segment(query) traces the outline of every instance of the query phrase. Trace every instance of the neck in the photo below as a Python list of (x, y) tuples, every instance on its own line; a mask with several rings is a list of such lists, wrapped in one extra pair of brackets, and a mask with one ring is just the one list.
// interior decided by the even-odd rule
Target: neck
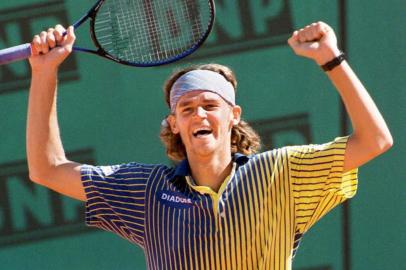
[(188, 159), (191, 171), (192, 176), (197, 185), (210, 187), (213, 191), (217, 192), (225, 179), (230, 173), (232, 168), (232, 163), (231, 152), (225, 155), (218, 155), (207, 157), (200, 157), (188, 156)]

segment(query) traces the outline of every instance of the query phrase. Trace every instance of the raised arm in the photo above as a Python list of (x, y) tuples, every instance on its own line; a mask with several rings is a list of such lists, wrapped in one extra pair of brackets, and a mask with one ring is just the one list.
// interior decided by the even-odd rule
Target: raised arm
[[(364, 164), (389, 149), (393, 144), (393, 140), (389, 130), (381, 114), (365, 88), (351, 68), (345, 60), (331, 70), (326, 72), (328, 76), (338, 91), (342, 99), (351, 120), (353, 131), (349, 138), (345, 156), (344, 171), (348, 171)], [(296, 54), (313, 59), (317, 64), (321, 66), (329, 62), (340, 55), (335, 34), (331, 27), (321, 21), (294, 32), (288, 42)]]
[(27, 148), (27, 156), (30, 179), (39, 184), (43, 185), (60, 193), (81, 200), (85, 200), (85, 196), (80, 177), (80, 164), (67, 160), (64, 151), (59, 132), (56, 104), (57, 96), (57, 77), (58, 67), (70, 53), (75, 39), (73, 28), (69, 28), (65, 37), (61, 34), (66, 30), (60, 24), (54, 28), (35, 36), (32, 41), (33, 47), (33, 55), (29, 60), (32, 71), (32, 76), (29, 99), (27, 122), (27, 136), (26, 140)]

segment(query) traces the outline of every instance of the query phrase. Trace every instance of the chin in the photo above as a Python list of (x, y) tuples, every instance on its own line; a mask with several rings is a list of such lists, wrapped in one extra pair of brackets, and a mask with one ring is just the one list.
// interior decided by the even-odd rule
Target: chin
[(215, 154), (215, 149), (211, 148), (205, 148), (207, 147), (203, 148), (202, 146), (202, 149), (195, 150), (194, 153), (198, 155), (204, 156), (208, 156), (213, 154), (214, 152)]
[(207, 156), (212, 154), (216, 152), (217, 149), (219, 149), (219, 146), (210, 144), (203, 144), (198, 145), (195, 145), (191, 146), (191, 151), (189, 151), (195, 155), (206, 156)]

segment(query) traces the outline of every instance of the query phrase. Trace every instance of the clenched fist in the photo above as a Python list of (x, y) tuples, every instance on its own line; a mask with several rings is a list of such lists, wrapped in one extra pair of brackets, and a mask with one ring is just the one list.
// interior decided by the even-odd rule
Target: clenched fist
[(309, 25), (299, 30), (293, 32), (292, 36), (288, 39), (288, 43), (297, 55), (303, 56), (314, 60), (319, 65), (323, 65), (330, 61), (336, 57), (340, 54), (340, 50), (338, 49), (337, 40), (336, 36), (333, 30), (330, 26), (323, 22), (317, 22)]
[(34, 36), (31, 43), (32, 47), (32, 55), (29, 59), (31, 66), (33, 70), (52, 69), (57, 68), (70, 53), (72, 51), (72, 47), (75, 40), (74, 30), (72, 26), (66, 30), (63, 26), (58, 25), (53, 28), (49, 28), (48, 31), (43, 31), (39, 34)]

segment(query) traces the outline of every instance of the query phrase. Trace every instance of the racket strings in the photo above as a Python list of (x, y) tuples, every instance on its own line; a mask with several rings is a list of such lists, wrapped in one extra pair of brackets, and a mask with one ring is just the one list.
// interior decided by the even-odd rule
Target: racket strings
[(120, 60), (137, 63), (143, 63), (165, 61), (169, 59), (177, 57), (201, 42), (205, 35), (209, 30), (212, 15), (210, 3), (206, 0), (176, 0), (172, 1), (164, 0), (111, 0), (104, 3), (97, 14), (94, 24), (94, 30), (97, 39), (102, 48), (112, 56)]

